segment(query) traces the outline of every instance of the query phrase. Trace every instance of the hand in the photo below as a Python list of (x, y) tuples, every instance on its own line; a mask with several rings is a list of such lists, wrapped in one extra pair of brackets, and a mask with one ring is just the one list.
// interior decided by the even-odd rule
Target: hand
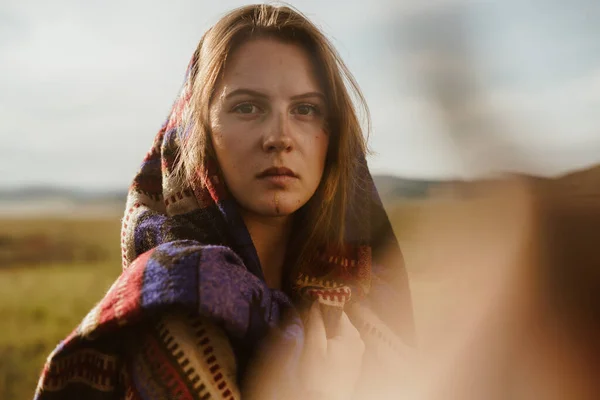
[(300, 362), (300, 376), (302, 384), (307, 393), (311, 393), (313, 397), (319, 393), (323, 398), (334, 399), (347, 399), (351, 398), (357, 381), (361, 371), (362, 359), (365, 347), (358, 331), (351, 323), (346, 313), (342, 312), (340, 319), (331, 337), (327, 339), (325, 324), (318, 302), (314, 301), (309, 312), (305, 328), (305, 343)]

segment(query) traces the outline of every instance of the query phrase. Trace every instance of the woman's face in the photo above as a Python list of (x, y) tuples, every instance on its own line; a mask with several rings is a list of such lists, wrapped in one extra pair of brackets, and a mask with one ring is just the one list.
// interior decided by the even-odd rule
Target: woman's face
[(307, 202), (317, 189), (323, 173), (328, 145), (328, 135), (325, 130), (326, 108), (324, 92), (317, 80), (311, 60), (305, 50), (299, 46), (265, 38), (247, 41), (229, 56), (221, 81), (217, 86), (210, 110), (211, 130), (213, 146), (226, 183), (230, 191), (245, 212), (265, 216), (284, 216), (292, 214)]

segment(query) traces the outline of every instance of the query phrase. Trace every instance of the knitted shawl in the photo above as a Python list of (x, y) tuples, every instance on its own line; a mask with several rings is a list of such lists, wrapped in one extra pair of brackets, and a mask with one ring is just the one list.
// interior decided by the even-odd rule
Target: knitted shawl
[[(351, 303), (362, 307), (348, 314), (367, 344), (373, 339), (393, 349), (412, 339), (412, 313), (407, 278), (397, 242), (372, 180), (363, 154), (357, 154), (357, 176), (363, 190), (350, 193), (343, 249), (321, 253), (309, 270), (299, 270), (289, 294), (266, 286), (256, 251), (233, 198), (218, 175), (208, 165), (198, 172), (199, 182), (183, 184), (171, 175), (187, 127), (194, 66), (197, 60), (192, 58), (179, 95), (134, 178), (128, 195), (121, 236), (123, 271), (100, 302), (92, 309), (79, 325), (49, 356), (42, 372), (35, 395), (36, 400), (70, 399), (239, 399), (246, 366), (261, 346), (261, 340), (275, 332), (290, 356), (281, 356), (281, 374), (287, 374), (288, 389), (294, 388), (294, 365), (303, 343), (303, 325), (292, 299), (315, 299), (331, 309), (351, 309)], [(269, 396), (283, 398), (284, 389), (277, 388)]]

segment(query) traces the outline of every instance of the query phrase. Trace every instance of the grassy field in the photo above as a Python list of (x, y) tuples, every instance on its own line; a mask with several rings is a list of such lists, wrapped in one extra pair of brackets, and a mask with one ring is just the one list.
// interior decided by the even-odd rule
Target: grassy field
[(120, 272), (119, 234), (120, 224), (118, 216), (110, 218), (86, 220), (46, 219), (5, 219), (0, 222), (0, 235), (18, 238), (33, 235), (58, 239), (63, 243), (74, 243), (101, 246), (105, 251), (103, 260), (83, 265), (74, 260), (48, 264), (44, 262), (43, 254), (33, 254), (39, 259), (31, 261), (26, 265), (11, 265), (0, 268), (0, 320), (2, 324), (0, 331), (0, 399), (31, 399), (44, 360), (52, 350), (80, 321), (94, 304), (100, 299)]

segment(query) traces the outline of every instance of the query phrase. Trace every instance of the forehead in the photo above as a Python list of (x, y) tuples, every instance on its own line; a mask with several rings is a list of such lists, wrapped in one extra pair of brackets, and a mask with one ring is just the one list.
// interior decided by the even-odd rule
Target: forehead
[(243, 87), (275, 92), (288, 92), (292, 95), (309, 91), (322, 91), (316, 73), (312, 58), (306, 49), (297, 44), (287, 43), (271, 38), (260, 38), (250, 40), (242, 44), (228, 57), (221, 81), (221, 86), (227, 91)]

